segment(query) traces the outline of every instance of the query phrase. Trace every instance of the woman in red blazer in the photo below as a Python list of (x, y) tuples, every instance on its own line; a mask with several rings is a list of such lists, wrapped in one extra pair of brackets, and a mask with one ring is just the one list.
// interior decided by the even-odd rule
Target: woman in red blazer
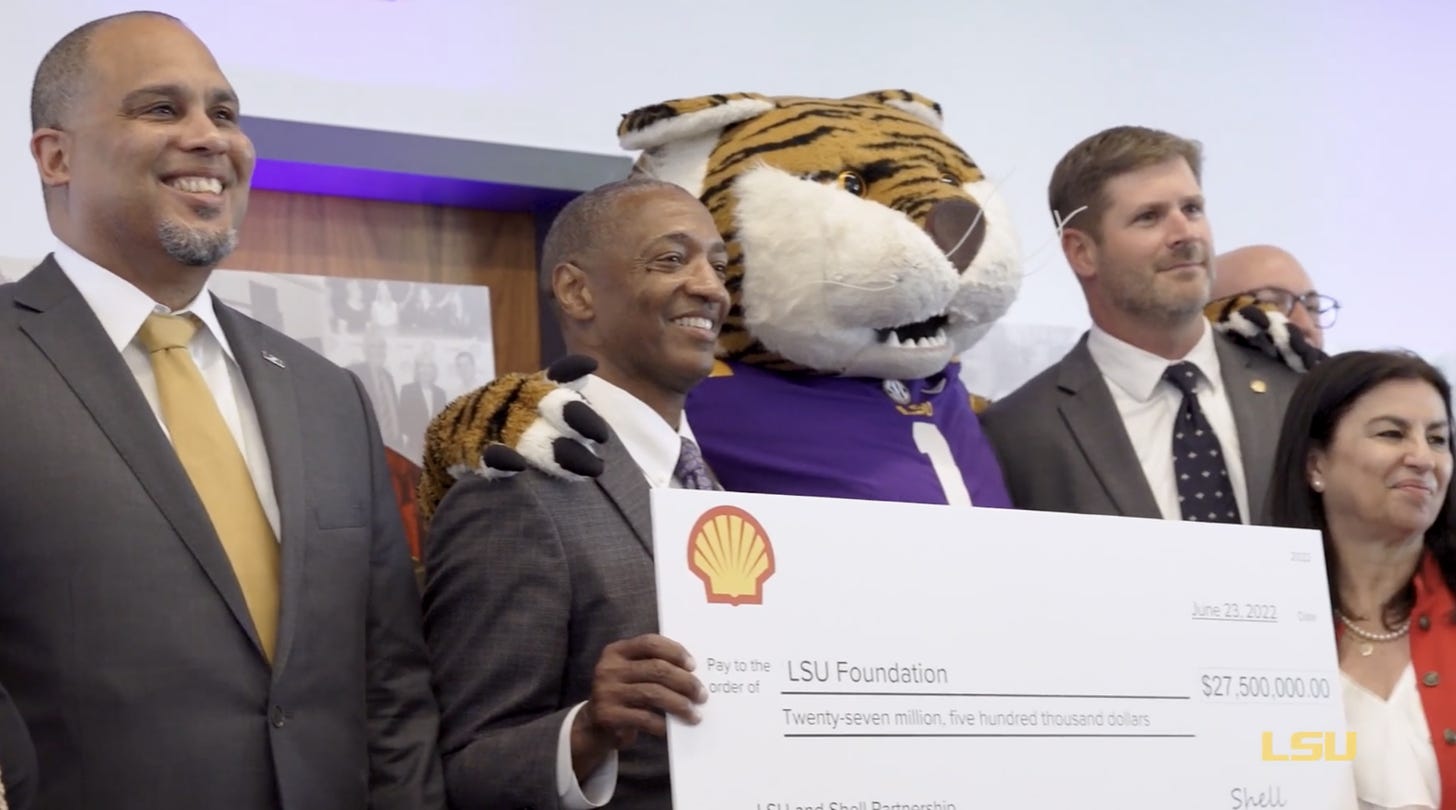
[(1356, 788), (1362, 810), (1456, 810), (1456, 551), (1451, 502), (1451, 390), (1441, 372), (1419, 358), (1403, 352), (1359, 352), (1339, 354), (1319, 364), (1302, 379), (1289, 403), (1278, 448), (1269, 507), (1273, 525), (1317, 529), (1322, 532), (1348, 726), (1357, 733)]

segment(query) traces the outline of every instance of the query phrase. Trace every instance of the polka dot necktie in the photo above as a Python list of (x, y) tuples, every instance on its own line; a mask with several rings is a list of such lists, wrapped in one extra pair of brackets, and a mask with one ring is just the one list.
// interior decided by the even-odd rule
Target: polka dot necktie
[(1218, 438), (1201, 409), (1195, 387), (1199, 377), (1198, 367), (1185, 361), (1169, 365), (1163, 377), (1180, 390), (1183, 398), (1176, 417), (1172, 439), (1173, 460), (1180, 505), (1184, 520), (1209, 522), (1240, 523), (1239, 509)]

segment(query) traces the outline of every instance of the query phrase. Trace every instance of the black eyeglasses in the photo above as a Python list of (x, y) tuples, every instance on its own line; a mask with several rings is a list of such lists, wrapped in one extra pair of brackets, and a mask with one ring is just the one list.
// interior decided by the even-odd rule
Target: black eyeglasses
[(1246, 291), (1239, 294), (1253, 296), (1258, 302), (1271, 305), (1287, 316), (1292, 315), (1295, 305), (1302, 305), (1312, 316), (1321, 329), (1327, 329), (1333, 326), (1337, 318), (1340, 305), (1333, 297), (1312, 291), (1300, 295), (1283, 288), (1270, 286)]

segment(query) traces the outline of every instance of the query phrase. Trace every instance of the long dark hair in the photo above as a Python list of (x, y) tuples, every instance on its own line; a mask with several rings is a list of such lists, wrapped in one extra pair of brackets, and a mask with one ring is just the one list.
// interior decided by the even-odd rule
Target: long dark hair
[[(1267, 509), (1270, 522), (1279, 527), (1318, 529), (1322, 535), (1331, 603), (1336, 611), (1343, 609), (1337, 584), (1338, 560), (1328, 530), (1322, 495), (1310, 488), (1306, 468), (1311, 451), (1327, 449), (1342, 418), (1360, 398), (1373, 388), (1391, 380), (1420, 380), (1434, 386), (1444, 402), (1448, 424), (1452, 418), (1451, 388), (1443, 373), (1416, 355), (1398, 351), (1353, 351), (1335, 355), (1305, 373), (1288, 403), (1276, 452)], [(1449, 488), (1435, 521), (1425, 532), (1424, 544), (1436, 560), (1446, 586), (1456, 593), (1456, 535), (1452, 523), (1453, 488)], [(1415, 600), (1413, 580), (1396, 593), (1384, 607), (1382, 619), (1387, 629), (1406, 621)]]

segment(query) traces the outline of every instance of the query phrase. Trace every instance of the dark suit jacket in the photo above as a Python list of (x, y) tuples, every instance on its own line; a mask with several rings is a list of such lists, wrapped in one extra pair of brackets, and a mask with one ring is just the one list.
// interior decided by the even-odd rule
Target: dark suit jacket
[[(441, 705), (441, 747), (450, 804), (459, 810), (559, 807), (556, 774), (558, 735), (568, 710), (589, 697), (594, 667), (606, 645), (614, 641), (658, 631), (648, 489), (639, 467), (614, 437), (601, 448), (606, 470), (594, 483), (570, 483), (530, 469), (506, 480), (463, 479), (452, 487), (435, 512), (426, 546), (425, 622)], [(620, 754), (617, 787), (609, 808), (671, 808), (665, 742), (645, 734)]]
[(357, 379), (300, 344), (218, 303), (217, 314), (247, 381), (265, 439), (281, 515), (282, 605), (276, 663), (271, 669), (260, 648), (239, 587), (199, 498), (138, 385), (86, 302), (50, 257), (29, 276), (0, 289), (0, 632), (0, 678), (25, 716), (39, 757), (41, 810), (197, 810), (336, 810), (437, 808), (443, 800), (435, 745), (437, 714), (430, 687), (417, 592), (375, 425)]
[(399, 421), (407, 457), (417, 460), (421, 458), (424, 445), (423, 435), (431, 419), (448, 405), (445, 392), (440, 386), (431, 384), (428, 388), (429, 398), (425, 397), (425, 388), (418, 382), (410, 382), (401, 387), (399, 393)]
[(381, 368), (377, 373), (372, 372), (368, 363), (357, 363), (347, 367), (348, 371), (358, 377), (376, 416), (376, 422), (385, 443), (391, 446), (397, 446), (401, 438), (401, 423), (399, 413), (399, 393), (396, 387), (391, 373)]
[[(1023, 509), (1159, 518), (1161, 514), (1105, 380), (1088, 351), (1086, 334), (1063, 359), (994, 404), (981, 416), (983, 428), (995, 447), (1014, 506)], [(1216, 334), (1215, 339), (1222, 374), (1239, 437), (1251, 522), (1262, 522), (1264, 497), (1269, 484), (1283, 413), (1300, 376), (1288, 367)]]
[(0, 686), (0, 782), (4, 786), (5, 800), (4, 804), (10, 810), (28, 810), (32, 809), (36, 791), (37, 771), (34, 749), (24, 722), (4, 688)]

